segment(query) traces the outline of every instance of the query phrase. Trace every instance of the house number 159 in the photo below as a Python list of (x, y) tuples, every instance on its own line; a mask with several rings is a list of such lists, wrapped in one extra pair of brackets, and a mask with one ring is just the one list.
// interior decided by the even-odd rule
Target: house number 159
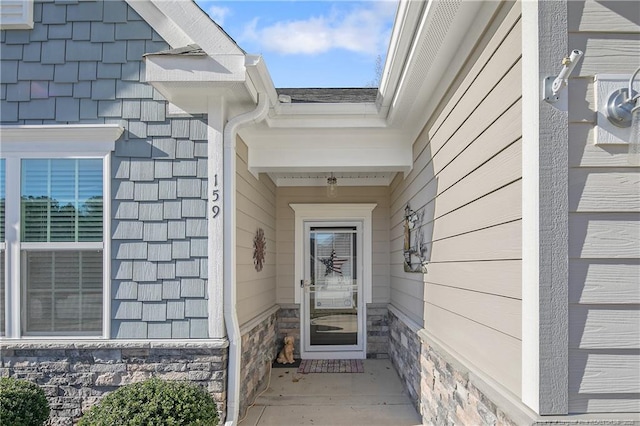
[[(218, 185), (218, 176), (216, 173), (214, 176), (214, 188), (212, 192), (212, 199), (213, 203), (217, 203), (220, 199), (220, 196), (219, 189), (217, 189)], [(216, 219), (220, 212), (220, 208), (218, 205), (214, 204), (212, 207), (212, 218)]]

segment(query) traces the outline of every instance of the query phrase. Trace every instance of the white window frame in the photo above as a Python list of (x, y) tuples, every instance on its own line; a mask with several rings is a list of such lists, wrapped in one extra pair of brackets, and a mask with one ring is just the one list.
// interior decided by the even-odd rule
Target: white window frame
[[(116, 142), (122, 134), (123, 128), (117, 125), (55, 125), (25, 126), (0, 126), (0, 133), (2, 140), (0, 147), (0, 158), (5, 158), (5, 180), (6, 184), (5, 193), (5, 241), (0, 242), (0, 248), (5, 249), (5, 333), (0, 339), (82, 339), (109, 338), (111, 301), (110, 294), (110, 268), (111, 264), (110, 243), (110, 223), (111, 213), (110, 193), (111, 173), (110, 160)], [(45, 334), (24, 336), (22, 329), (22, 317), (23, 307), (21, 303), (22, 288), (21, 277), (21, 252), (23, 248), (20, 239), (20, 184), (14, 184), (21, 181), (21, 160), (37, 158), (66, 159), (103, 158), (103, 238), (102, 242), (71, 243), (74, 249), (100, 249), (103, 253), (103, 312), (102, 331), (100, 336), (54, 335)], [(26, 243), (24, 248), (35, 249), (48, 249), (51, 245), (38, 243)], [(55, 243), (57, 247), (68, 248), (70, 243)]]

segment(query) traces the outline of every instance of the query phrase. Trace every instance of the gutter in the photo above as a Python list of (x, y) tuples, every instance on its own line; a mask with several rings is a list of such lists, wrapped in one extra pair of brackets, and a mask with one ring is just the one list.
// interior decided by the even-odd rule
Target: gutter
[(228, 195), (223, 206), (223, 216), (227, 221), (224, 226), (223, 239), (223, 277), (223, 290), (224, 294), (223, 307), (226, 329), (229, 342), (229, 355), (227, 377), (227, 402), (225, 426), (232, 426), (237, 424), (239, 416), (241, 349), (241, 337), (237, 315), (236, 268), (236, 141), (237, 131), (240, 126), (258, 123), (265, 118), (269, 110), (268, 95), (263, 92), (257, 92), (258, 104), (254, 110), (236, 116), (228, 121), (224, 129), (223, 138), (223, 168), (224, 172), (223, 187), (223, 193)]

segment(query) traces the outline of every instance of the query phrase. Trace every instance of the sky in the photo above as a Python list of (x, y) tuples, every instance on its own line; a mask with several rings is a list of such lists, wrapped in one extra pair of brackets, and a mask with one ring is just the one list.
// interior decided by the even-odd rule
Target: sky
[(386, 55), (397, 6), (397, 0), (329, 1), (282, 0), (278, 1), (212, 0), (195, 0), (198, 5), (235, 40), (237, 44), (249, 54), (259, 54), (263, 56), (276, 88), (376, 87)]

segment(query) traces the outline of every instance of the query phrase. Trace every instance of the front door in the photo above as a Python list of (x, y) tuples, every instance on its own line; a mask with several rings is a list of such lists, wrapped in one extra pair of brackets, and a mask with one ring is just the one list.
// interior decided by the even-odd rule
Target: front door
[(305, 252), (304, 281), (301, 286), (302, 299), (302, 358), (342, 359), (349, 358), (365, 358), (364, 349), (364, 326), (362, 304), (362, 237), (362, 224), (358, 222), (305, 222)]

